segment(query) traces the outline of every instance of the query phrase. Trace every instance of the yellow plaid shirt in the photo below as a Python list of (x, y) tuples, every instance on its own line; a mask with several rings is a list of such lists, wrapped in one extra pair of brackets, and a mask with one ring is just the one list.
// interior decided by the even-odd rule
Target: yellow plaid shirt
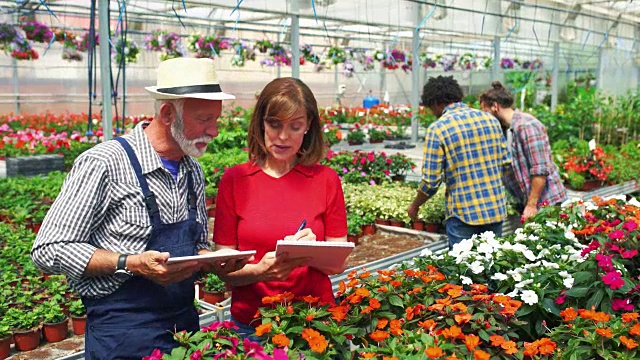
[(484, 225), (503, 221), (506, 216), (506, 197), (502, 179), (503, 172), (507, 170), (510, 163), (510, 156), (499, 121), (488, 113), (473, 109), (462, 103), (455, 103), (446, 107), (442, 116), (427, 129), (425, 140), (422, 179), (419, 189), (429, 197), (436, 193), (443, 179), (446, 185), (446, 218), (455, 217), (470, 225)]

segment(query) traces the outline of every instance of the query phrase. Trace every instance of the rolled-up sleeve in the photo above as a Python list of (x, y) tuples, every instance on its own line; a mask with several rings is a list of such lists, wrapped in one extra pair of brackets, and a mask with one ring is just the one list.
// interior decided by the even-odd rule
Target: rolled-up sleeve
[(90, 234), (101, 222), (108, 206), (107, 196), (109, 184), (106, 168), (104, 163), (89, 156), (79, 157), (65, 181), (59, 195), (46, 215), (41, 228), (34, 242), (31, 252), (32, 259), (36, 266), (48, 273), (64, 274), (74, 281), (80, 281), (87, 265), (97, 248), (90, 244)]
[(549, 163), (550, 157), (549, 155), (550, 147), (547, 135), (545, 130), (539, 122), (530, 122), (523, 125), (523, 129), (519, 132), (522, 137), (521, 143), (526, 145), (524, 148), (525, 155), (529, 164), (531, 176), (547, 176), (551, 171), (553, 164)]
[(428, 128), (425, 140), (422, 173), (422, 179), (418, 189), (429, 197), (434, 195), (438, 190), (443, 178), (444, 158), (445, 156), (442, 142), (438, 133), (433, 128)]

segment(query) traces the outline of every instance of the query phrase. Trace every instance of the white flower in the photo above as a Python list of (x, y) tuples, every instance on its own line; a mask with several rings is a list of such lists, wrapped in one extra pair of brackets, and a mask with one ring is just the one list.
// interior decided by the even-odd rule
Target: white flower
[(518, 289), (515, 289), (511, 292), (504, 295), (508, 296), (512, 298), (516, 298), (514, 297), (518, 296)]
[(533, 241), (537, 241), (541, 239), (537, 236), (532, 234), (533, 235), (529, 235), (528, 240)]
[(537, 257), (540, 259), (545, 257), (550, 254), (550, 253), (549, 249), (546, 248), (544, 249), (539, 253)]
[(512, 270), (506, 272), (513, 276), (511, 277), (515, 280), (514, 281), (518, 282), (522, 281), (522, 277), (520, 273), (515, 271), (510, 271)]
[(527, 270), (531, 269), (532, 268), (538, 267), (541, 263), (539, 261), (534, 263), (524, 265), (524, 269)]
[(564, 278), (568, 277), (571, 275), (566, 271), (562, 271), (558, 272), (558, 274), (559, 275)]
[(471, 270), (474, 274), (478, 274), (484, 271), (484, 267), (480, 261), (474, 261), (474, 262), (469, 265), (469, 266)]
[(630, 200), (627, 202), (628, 204), (633, 206), (638, 207), (640, 208), (640, 201), (639, 201), (634, 197), (632, 197), (631, 200)]
[(572, 231), (568, 230), (570, 231), (566, 231), (564, 235), (566, 236), (564, 237), (571, 240), (576, 239), (576, 238), (575, 234)]
[(531, 290), (524, 290), (520, 296), (523, 302), (524, 302), (529, 305), (534, 305), (538, 303), (538, 296), (535, 291)]
[(588, 211), (598, 210), (600, 208), (597, 205), (591, 202), (587, 202), (583, 205), (585, 205), (585, 210)]
[(422, 250), (420, 254), (421, 257), (425, 257), (430, 256), (432, 255), (432, 251), (430, 249), (426, 248)]
[(561, 204), (561, 207), (564, 208), (574, 203), (576, 203), (580, 200), (576, 198), (573, 199), (569, 199), (565, 201)]
[(512, 244), (508, 242), (504, 242), (505, 243), (501, 244), (501, 247), (499, 247), (503, 250), (511, 250), (513, 249), (513, 245)]
[(562, 255), (561, 256), (561, 260), (566, 261), (568, 260), (569, 256), (565, 254), (564, 254)]
[(549, 268), (558, 269), (559, 267), (560, 266), (556, 263), (548, 262), (544, 260), (542, 260), (542, 265), (545, 267)]
[(626, 201), (626, 195), (614, 195), (604, 198), (604, 201), (607, 201), (613, 199), (622, 201)]
[(520, 282), (516, 284), (515, 285), (516, 288), (522, 288), (529, 284), (533, 283), (533, 279), (529, 279)]
[(463, 285), (469, 285), (473, 284), (473, 282), (471, 278), (464, 276), (460, 276), (461, 281)]
[(563, 281), (564, 286), (569, 289), (573, 287), (574, 279), (574, 278), (570, 276), (566, 278)]
[(457, 258), (461, 256), (467, 257), (469, 252), (470, 252), (473, 247), (473, 240), (471, 239), (467, 239), (465, 240), (464, 240), (459, 243), (453, 245), (452, 249), (449, 254), (452, 256)]
[(482, 253), (489, 255), (493, 253), (494, 251), (494, 250), (493, 246), (487, 243), (482, 243), (478, 246), (477, 251), (477, 252)]
[(526, 250), (521, 253), (530, 261), (535, 261), (536, 259), (536, 257), (534, 253), (530, 250)]
[(542, 250), (543, 248), (543, 246), (539, 244), (536, 246), (537, 251), (538, 250)]
[(495, 273), (491, 278), (492, 280), (496, 280), (501, 281), (508, 279), (508, 276), (504, 274), (497, 272), (499, 273)]

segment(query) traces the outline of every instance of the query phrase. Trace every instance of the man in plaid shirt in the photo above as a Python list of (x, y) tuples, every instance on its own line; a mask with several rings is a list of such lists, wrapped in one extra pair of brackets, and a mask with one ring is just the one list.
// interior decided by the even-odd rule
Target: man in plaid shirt
[(446, 184), (446, 229), (450, 249), (455, 244), (476, 235), (490, 230), (500, 237), (502, 232), (502, 223), (506, 216), (506, 198), (502, 178), (510, 163), (510, 157), (499, 121), (488, 113), (470, 108), (462, 102), (463, 92), (457, 82), (451, 77), (439, 76), (428, 80), (423, 89), (422, 101), (439, 119), (429, 126), (426, 133), (422, 174), (422, 180), (415, 199), (410, 205), (408, 211), (410, 217), (415, 218), (421, 205), (436, 193), (442, 181)]
[(508, 146), (512, 156), (512, 170), (505, 175), (504, 181), (508, 189), (520, 202), (523, 209), (521, 218), (526, 219), (536, 214), (540, 206), (544, 204), (556, 204), (566, 200), (567, 195), (557, 168), (552, 159), (550, 146), (545, 127), (539, 120), (532, 116), (512, 108), (514, 100), (510, 93), (504, 88), (500, 82), (494, 82), (491, 89), (484, 92), (480, 97), (481, 106), (483, 110), (489, 112), (497, 118), (506, 129)]

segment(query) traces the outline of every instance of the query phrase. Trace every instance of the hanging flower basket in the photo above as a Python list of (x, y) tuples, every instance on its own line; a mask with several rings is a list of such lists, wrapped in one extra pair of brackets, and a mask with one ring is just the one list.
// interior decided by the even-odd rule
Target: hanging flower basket
[(123, 61), (127, 64), (132, 63), (136, 63), (138, 59), (140, 52), (138, 45), (133, 41), (129, 39), (123, 40), (119, 35), (116, 42), (114, 51), (115, 53), (115, 62), (120, 65)]
[(231, 47), (228, 39), (212, 35), (203, 36), (195, 33), (188, 38), (188, 49), (193, 52), (195, 52), (195, 57), (200, 58), (209, 58), (214, 59), (219, 56), (222, 50), (230, 49)]
[(48, 26), (37, 21), (31, 21), (26, 23), (21, 26), (22, 29), (25, 33), (27, 39), (35, 42), (42, 43), (48, 43), (54, 38), (54, 34)]
[(260, 40), (255, 42), (254, 48), (258, 50), (261, 53), (267, 53), (268, 50), (274, 47), (273, 43), (270, 41), (266, 39), (264, 40)]
[(183, 57), (185, 52), (179, 35), (174, 32), (169, 32), (162, 30), (155, 30), (144, 38), (144, 48), (150, 51), (161, 52), (160, 59), (162, 61), (174, 58)]

